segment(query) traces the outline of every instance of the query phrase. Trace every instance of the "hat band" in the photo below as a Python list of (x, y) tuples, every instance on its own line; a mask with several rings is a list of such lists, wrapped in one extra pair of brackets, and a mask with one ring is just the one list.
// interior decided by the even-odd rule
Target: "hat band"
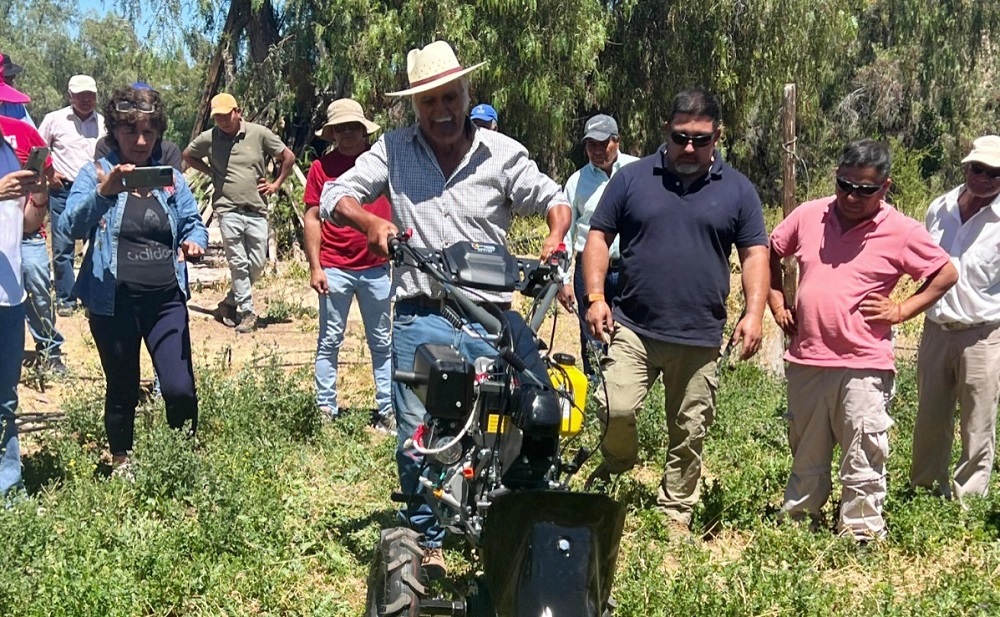
[(463, 66), (459, 66), (454, 68), (414, 82), (410, 82), (410, 88), (418, 87), (455, 73), (460, 72), (464, 70)]

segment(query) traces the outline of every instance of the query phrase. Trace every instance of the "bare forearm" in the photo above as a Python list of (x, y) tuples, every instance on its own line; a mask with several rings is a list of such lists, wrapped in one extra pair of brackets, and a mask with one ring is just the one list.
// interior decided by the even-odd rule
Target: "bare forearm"
[(780, 309), (784, 308), (785, 304), (782, 281), (783, 274), (781, 264), (781, 257), (771, 249), (769, 252), (769, 277), (768, 304), (771, 309), (772, 313), (777, 314)]
[(283, 152), (278, 176), (275, 180), (275, 183), (280, 187), (287, 178), (290, 173), (295, 162), (295, 158), (294, 154), (290, 149), (286, 148)]
[[(551, 237), (565, 238), (572, 222), (572, 211), (567, 204), (560, 204), (549, 209), (546, 215), (546, 220), (549, 231)], [(572, 251), (572, 246), (567, 248)]]
[(182, 154), (182, 160), (190, 167), (204, 174), (211, 176), (212, 172), (211, 167), (201, 159), (195, 157), (186, 150)]
[(372, 222), (376, 217), (365, 209), (357, 199), (349, 196), (345, 196), (338, 201), (333, 212), (333, 222), (338, 225), (346, 225), (366, 234)]
[(318, 211), (318, 207), (307, 207), (304, 218), (304, 240), (307, 259), (309, 264), (310, 270), (315, 271), (322, 268), (320, 261), (320, 251), (322, 232), (322, 225)]
[(948, 263), (926, 280), (916, 292), (899, 304), (900, 321), (906, 321), (922, 313), (940, 299), (958, 280), (958, 273), (952, 264)]
[(740, 250), (742, 273), (742, 282), (745, 299), (746, 313), (760, 319), (763, 315), (771, 286), (772, 273), (768, 260), (769, 250), (764, 246), (756, 246)]
[(583, 254), (583, 267), (585, 290), (586, 294), (595, 293), (603, 293), (605, 287), (604, 282), (606, 278), (609, 259), (609, 251), (610, 243), (605, 232), (590, 230)]

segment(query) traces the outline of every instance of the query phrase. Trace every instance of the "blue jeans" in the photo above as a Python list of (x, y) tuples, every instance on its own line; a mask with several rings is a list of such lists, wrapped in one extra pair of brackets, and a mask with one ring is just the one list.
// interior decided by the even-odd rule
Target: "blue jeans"
[(56, 316), (52, 300), (49, 258), (44, 236), (37, 232), (22, 240), (21, 246), (23, 283), (27, 293), (27, 301), (25, 309), (29, 329), (35, 345), (39, 361), (61, 356), (61, 349), (64, 339), (55, 326)]
[(373, 375), (376, 387), (376, 403), (379, 415), (388, 415), (392, 410), (390, 390), (391, 372), (390, 280), (388, 264), (360, 270), (325, 268), (329, 289), (328, 293), (319, 297), (319, 311), (320, 323), (315, 364), (315, 380), (317, 392), (317, 405), (329, 408), (331, 414), (338, 415), (337, 380), (338, 354), (342, 344), (352, 300), (357, 297), (366, 335), (367, 344), (371, 354)]
[[(602, 343), (588, 334), (585, 319), (589, 304), (586, 299), (586, 288), (582, 268), (582, 260), (579, 255), (575, 262), (573, 281), (574, 292), (577, 308), (581, 319), (580, 326), (580, 334), (581, 352), (585, 374), (589, 377), (595, 374), (588, 351), (588, 341), (603, 346)], [(609, 269), (605, 279), (604, 292), (607, 303), (610, 307), (617, 292), (619, 273), (617, 269), (613, 270)]]
[(0, 332), (4, 332), (0, 339), (0, 426), (2, 433), (0, 440), (0, 496), (12, 488), (20, 487), (22, 482), (19, 442), (16, 421), (16, 411), (18, 403), (17, 387), (21, 374), (21, 363), (23, 358), (25, 309), (23, 303), (16, 306), (0, 306)]
[[(396, 456), (402, 494), (413, 497), (401, 515), (412, 528), (424, 536), (422, 543), (428, 549), (442, 546), (445, 531), (437, 522), (432, 510), (418, 492), (422, 457), (404, 450), (403, 445), (424, 421), (426, 410), (414, 392), (402, 383), (392, 382), (392, 402), (396, 417), (398, 441)], [(498, 352), (491, 344), (479, 338), (473, 338), (457, 330), (436, 311), (412, 305), (396, 303), (392, 332), (393, 368), (412, 371), (416, 348), (422, 344), (452, 345), (471, 363), (480, 357), (494, 358)], [(519, 314), (507, 311), (515, 337), (514, 347), (517, 355), (524, 360), (529, 370), (547, 381), (547, 377), (532, 335)], [(476, 324), (472, 329), (481, 334), (485, 331)]]
[(61, 189), (51, 189), (49, 195), (49, 202), (52, 254), (56, 300), (58, 306), (69, 305), (75, 305), (76, 299), (72, 292), (75, 281), (75, 274), (73, 269), (75, 242), (73, 238), (59, 230), (59, 220), (65, 210), (66, 202), (70, 192), (71, 184)]

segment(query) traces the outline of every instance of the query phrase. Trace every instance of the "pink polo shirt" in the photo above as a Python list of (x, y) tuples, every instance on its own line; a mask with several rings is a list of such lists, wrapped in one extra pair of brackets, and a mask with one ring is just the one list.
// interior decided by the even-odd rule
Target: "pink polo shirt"
[(871, 293), (878, 293), (888, 297), (904, 273), (916, 280), (925, 279), (949, 262), (949, 258), (920, 223), (900, 213), (884, 201), (874, 218), (845, 231), (834, 211), (835, 198), (831, 196), (801, 204), (773, 230), (770, 240), (774, 252), (783, 257), (794, 255), (799, 265), (800, 277), (796, 302), (797, 335), (793, 337), (785, 358), (788, 362), (821, 367), (891, 370), (895, 368), (890, 325), (886, 322), (867, 323), (859, 309), (860, 302)]

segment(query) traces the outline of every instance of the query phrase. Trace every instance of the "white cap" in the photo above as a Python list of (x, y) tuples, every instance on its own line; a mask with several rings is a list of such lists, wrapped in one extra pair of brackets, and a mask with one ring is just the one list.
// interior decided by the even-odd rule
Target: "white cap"
[(90, 92), (97, 93), (96, 81), (90, 75), (75, 75), (69, 80), (68, 89), (71, 94), (77, 94), (83, 92)]

